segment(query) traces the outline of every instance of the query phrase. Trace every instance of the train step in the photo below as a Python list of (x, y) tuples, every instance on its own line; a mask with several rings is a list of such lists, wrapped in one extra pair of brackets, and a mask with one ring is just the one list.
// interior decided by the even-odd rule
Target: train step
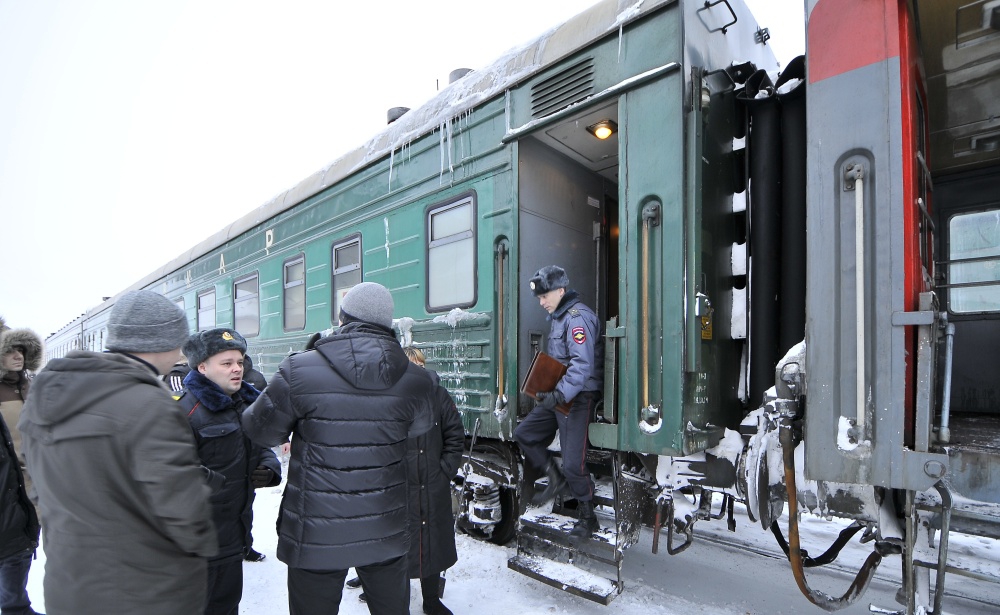
[(520, 554), (507, 561), (509, 568), (556, 588), (607, 606), (621, 590), (617, 582), (585, 571), (571, 564), (558, 563), (543, 557), (537, 557), (525, 554)]
[[(614, 519), (602, 514), (598, 515), (601, 526), (589, 539), (580, 541), (571, 539), (570, 533), (576, 522), (575, 517), (539, 508), (530, 508), (521, 516), (517, 536), (517, 555), (508, 561), (509, 568), (552, 586), (599, 603), (607, 605), (621, 590), (620, 575), (623, 552), (618, 547)], [(609, 573), (617, 580), (608, 578)]]

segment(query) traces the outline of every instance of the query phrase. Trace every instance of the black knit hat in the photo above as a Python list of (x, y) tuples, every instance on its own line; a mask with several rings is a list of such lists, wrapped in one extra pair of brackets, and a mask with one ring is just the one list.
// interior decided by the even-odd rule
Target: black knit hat
[(558, 266), (551, 265), (539, 269), (529, 281), (529, 286), (536, 297), (558, 288), (565, 288), (569, 287), (569, 279), (564, 269)]
[(192, 334), (183, 347), (182, 351), (188, 361), (189, 366), (193, 369), (197, 369), (197, 366), (216, 354), (229, 350), (237, 350), (245, 355), (247, 347), (244, 337), (233, 329), (225, 328), (217, 328)]

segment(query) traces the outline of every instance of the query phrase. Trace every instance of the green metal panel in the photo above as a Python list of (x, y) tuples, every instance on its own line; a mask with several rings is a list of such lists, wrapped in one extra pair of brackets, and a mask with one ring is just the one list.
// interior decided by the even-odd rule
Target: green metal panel
[[(654, 454), (680, 454), (682, 445), (684, 330), (684, 269), (685, 265), (684, 186), (683, 75), (674, 72), (637, 90), (626, 92), (619, 105), (625, 138), (621, 140), (621, 162), (627, 168), (622, 200), (620, 258), (626, 269), (620, 283), (620, 297), (626, 298), (623, 306), (625, 337), (620, 343), (619, 439), (621, 449)], [(650, 229), (647, 262), (643, 264), (643, 209), (655, 202), (661, 203), (659, 224)], [(661, 417), (655, 427), (642, 420), (643, 409), (651, 405), (660, 407)]]

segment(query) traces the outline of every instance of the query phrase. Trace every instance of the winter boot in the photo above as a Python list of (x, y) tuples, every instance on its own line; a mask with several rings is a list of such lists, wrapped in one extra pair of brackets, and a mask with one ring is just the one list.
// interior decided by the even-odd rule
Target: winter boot
[(354, 577), (346, 581), (346, 586), (352, 589), (356, 589), (361, 587), (361, 581), (359, 577)]
[(554, 459), (550, 458), (546, 467), (547, 485), (543, 491), (536, 492), (531, 499), (531, 505), (540, 506), (551, 500), (558, 495), (565, 493), (567, 486), (565, 478)]
[(439, 596), (440, 592), (440, 578), (437, 574), (430, 577), (421, 578), (421, 590), (423, 601), (423, 612), (428, 615), (453, 615), (452, 611), (447, 608), (441, 601)]
[(265, 555), (257, 551), (252, 548), (248, 548), (244, 556), (244, 560), (248, 562), (259, 562), (263, 561), (266, 557)]
[(600, 527), (594, 511), (594, 504), (593, 500), (586, 500), (584, 501), (579, 501), (577, 510), (579, 516), (578, 520), (570, 534), (570, 540), (577, 542), (581, 542), (588, 539), (592, 536), (593, 532), (597, 531)]

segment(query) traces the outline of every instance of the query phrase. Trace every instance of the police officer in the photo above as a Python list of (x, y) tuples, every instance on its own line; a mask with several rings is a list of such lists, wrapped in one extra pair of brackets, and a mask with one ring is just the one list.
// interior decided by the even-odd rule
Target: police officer
[[(599, 321), (593, 310), (582, 303), (577, 292), (569, 288), (568, 276), (562, 267), (546, 266), (537, 271), (530, 280), (529, 287), (547, 312), (551, 323), (547, 349), (548, 354), (568, 367), (567, 371), (552, 390), (536, 394), (536, 406), (515, 430), (514, 437), (528, 461), (536, 468), (546, 473), (548, 480), (546, 489), (535, 494), (531, 503), (541, 505), (558, 495), (567, 493), (578, 501), (579, 519), (570, 535), (575, 539), (588, 539), (599, 527), (594, 511), (593, 496), (594, 486), (586, 466), (588, 427), (596, 403), (600, 400), (603, 383), (603, 340)], [(558, 429), (563, 466), (560, 470), (547, 449), (552, 442)], [(568, 415), (556, 408), (564, 404), (571, 406)]]

